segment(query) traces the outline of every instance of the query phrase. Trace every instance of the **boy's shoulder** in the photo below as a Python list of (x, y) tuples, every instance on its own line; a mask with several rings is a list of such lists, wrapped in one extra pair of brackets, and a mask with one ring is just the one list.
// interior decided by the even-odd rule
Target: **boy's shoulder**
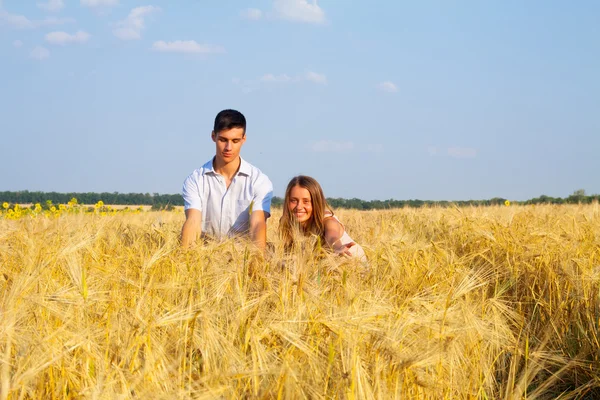
[(248, 176), (252, 178), (253, 181), (265, 181), (270, 183), (270, 179), (268, 177), (261, 169), (250, 163), (246, 161), (242, 158), (241, 160), (240, 168), (239, 172)]
[(195, 169), (188, 175), (188, 179), (193, 178), (191, 179), (196, 179), (201, 176), (211, 172), (214, 172), (213, 164), (213, 160), (211, 159), (204, 164), (200, 167)]

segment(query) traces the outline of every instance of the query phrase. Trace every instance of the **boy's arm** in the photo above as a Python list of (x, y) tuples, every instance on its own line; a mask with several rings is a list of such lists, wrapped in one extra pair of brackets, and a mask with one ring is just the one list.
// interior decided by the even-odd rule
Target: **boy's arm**
[(185, 210), (186, 220), (183, 225), (181, 235), (181, 242), (183, 247), (186, 248), (193, 244), (202, 233), (202, 212), (199, 210), (190, 208), (190, 209)]
[(272, 184), (266, 175), (263, 175), (257, 180), (256, 185), (257, 189), (250, 207), (250, 236), (252, 240), (263, 253), (266, 247), (267, 225), (267, 220), (270, 216), (271, 201), (273, 196), (273, 188)]
[(258, 211), (253, 211), (250, 217), (250, 235), (251, 239), (260, 250), (264, 251), (266, 246), (267, 226), (267, 216), (266, 212), (261, 210), (256, 210)]
[(195, 173), (193, 173), (187, 177), (183, 185), (182, 192), (185, 208), (185, 212), (186, 220), (183, 225), (181, 233), (181, 244), (185, 249), (195, 242), (202, 232), (202, 216), (203, 202), (200, 194), (202, 193), (201, 187), (203, 182), (197, 178)]

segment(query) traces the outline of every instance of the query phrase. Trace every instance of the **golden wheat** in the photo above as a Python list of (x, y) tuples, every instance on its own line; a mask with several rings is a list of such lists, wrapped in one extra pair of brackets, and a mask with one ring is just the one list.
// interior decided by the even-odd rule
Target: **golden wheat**
[(365, 248), (370, 264), (309, 251), (285, 256), (277, 239), (276, 230), (280, 211), (275, 210), (269, 225), (269, 238), (275, 249), (264, 258), (243, 240), (201, 244), (189, 250), (180, 249), (178, 239), (183, 219), (182, 213), (154, 212), (106, 216), (79, 214), (50, 218), (0, 220), (0, 399), (77, 398), (338, 398), (356, 399), (423, 398), (575, 398), (600, 395), (600, 361), (598, 335), (600, 311), (600, 210), (598, 204), (583, 206), (520, 206), (477, 208), (427, 208), (364, 212), (337, 210), (353, 238)]

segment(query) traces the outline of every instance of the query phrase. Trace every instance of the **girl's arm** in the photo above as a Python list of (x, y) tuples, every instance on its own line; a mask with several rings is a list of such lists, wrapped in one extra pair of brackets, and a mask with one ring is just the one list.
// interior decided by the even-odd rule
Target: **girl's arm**
[(346, 244), (342, 244), (340, 240), (344, 232), (344, 228), (341, 223), (334, 218), (329, 217), (324, 220), (325, 235), (325, 239), (328, 245), (333, 249), (335, 253), (342, 255), (342, 254), (351, 255), (349, 248), (355, 245), (357, 243), (351, 242)]

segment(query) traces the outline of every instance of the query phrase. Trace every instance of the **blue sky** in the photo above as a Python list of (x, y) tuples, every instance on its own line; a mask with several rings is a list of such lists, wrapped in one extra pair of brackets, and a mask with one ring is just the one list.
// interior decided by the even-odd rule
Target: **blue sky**
[(600, 3), (595, 1), (409, 2), (390, 0), (371, 2), (331, 0), (165, 1), (101, 0), (0, 0), (0, 150), (1, 159), (0, 190), (179, 193), (185, 177), (215, 154), (210, 134), (215, 114), (223, 108), (236, 108), (248, 117), (248, 138), (241, 155), (272, 178), (276, 195), (282, 196), (289, 178), (300, 173), (319, 179), (327, 196), (349, 198), (459, 200), (503, 197), (520, 201), (543, 194), (564, 197), (579, 189), (600, 194)]

